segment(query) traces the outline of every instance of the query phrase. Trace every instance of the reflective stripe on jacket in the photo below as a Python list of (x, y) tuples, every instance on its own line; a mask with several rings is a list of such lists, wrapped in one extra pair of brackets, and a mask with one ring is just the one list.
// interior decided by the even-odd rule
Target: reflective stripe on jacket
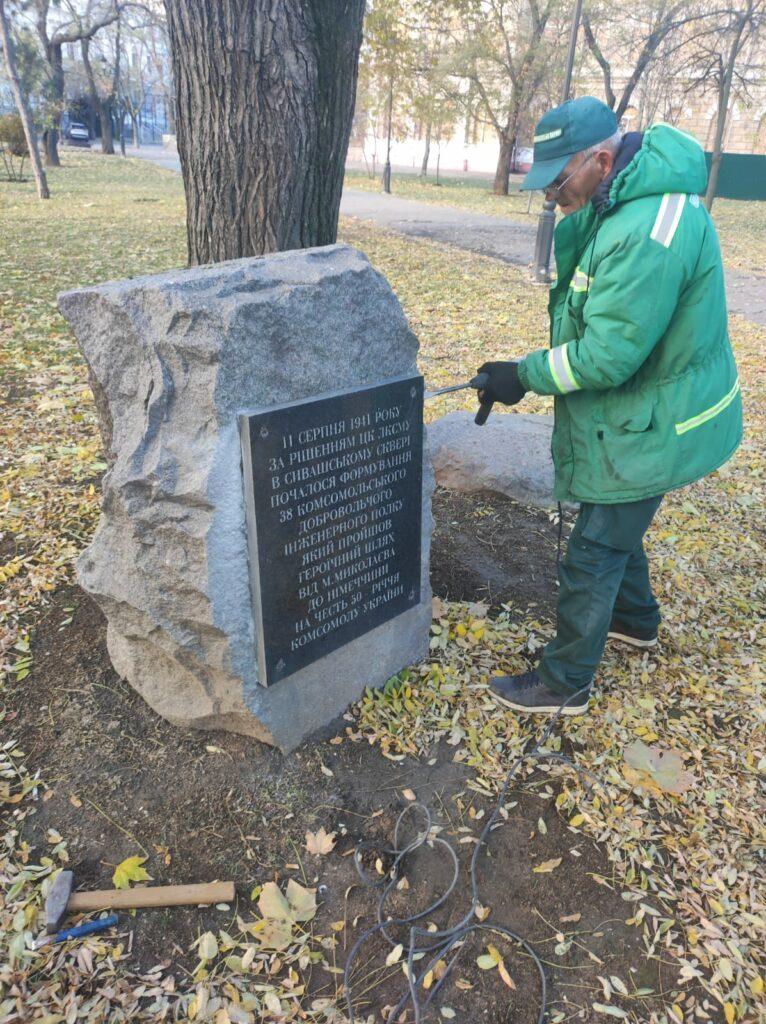
[(704, 153), (693, 137), (660, 123), (646, 131), (641, 147), (610, 185), (607, 210), (598, 216), (591, 204), (558, 223), (555, 236), (557, 276), (550, 294), (551, 349), (534, 351), (519, 364), (520, 379), (529, 390), (556, 396), (553, 447), (557, 499), (614, 504), (654, 496), (694, 481), (719, 467), (736, 449), (742, 436), (742, 410), (737, 373), (729, 338), (722, 262), (715, 228), (699, 197), (707, 182)]

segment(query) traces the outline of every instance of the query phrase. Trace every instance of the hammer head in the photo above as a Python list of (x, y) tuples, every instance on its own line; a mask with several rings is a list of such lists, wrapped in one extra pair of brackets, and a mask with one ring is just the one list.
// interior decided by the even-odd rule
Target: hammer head
[(50, 934), (57, 932), (66, 912), (73, 886), (74, 877), (72, 870), (64, 870), (57, 875), (46, 898), (45, 907), (46, 931)]

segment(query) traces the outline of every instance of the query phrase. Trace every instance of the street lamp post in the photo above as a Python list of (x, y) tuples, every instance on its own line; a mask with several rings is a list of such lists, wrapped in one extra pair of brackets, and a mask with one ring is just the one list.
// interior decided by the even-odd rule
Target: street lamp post
[[(534, 269), (533, 280), (539, 284), (550, 284), (549, 268), (555, 224), (555, 202), (546, 199), (543, 204), (543, 208), (539, 216), (535, 246)], [(571, 84), (583, 0), (575, 0), (561, 103), (565, 102), (570, 98)]]

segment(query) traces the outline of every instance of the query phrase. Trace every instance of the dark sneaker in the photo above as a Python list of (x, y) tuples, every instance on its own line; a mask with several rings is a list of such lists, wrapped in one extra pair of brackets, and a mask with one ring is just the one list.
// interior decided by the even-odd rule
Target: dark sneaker
[(559, 712), (563, 715), (583, 715), (587, 710), (590, 693), (590, 687), (568, 698), (550, 689), (534, 670), (515, 676), (491, 677), (489, 681), (490, 685), (490, 692), (494, 699), (506, 707), (516, 711), (530, 713), (546, 713), (551, 714)]
[(658, 632), (656, 628), (650, 631), (637, 629), (628, 625), (618, 618), (613, 618), (609, 626), (608, 637), (642, 649), (655, 647), (658, 642)]

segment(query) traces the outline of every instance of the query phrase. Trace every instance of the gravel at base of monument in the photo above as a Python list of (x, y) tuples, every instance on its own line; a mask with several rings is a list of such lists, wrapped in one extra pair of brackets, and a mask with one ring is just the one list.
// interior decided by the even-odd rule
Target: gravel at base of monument
[(451, 490), (470, 493), (485, 491), (499, 493), (526, 504), (546, 508), (554, 505), (554, 471), (550, 448), (554, 416), (535, 414), (493, 414), (484, 426), (476, 427), (473, 413), (457, 410), (429, 424), (428, 444), (437, 484)]
[(237, 414), (415, 373), (418, 344), (389, 285), (360, 251), (337, 245), (154, 275), (65, 293), (59, 297), (60, 308), (73, 327), (89, 367), (110, 466), (105, 478), (102, 516), (97, 533), (78, 563), (79, 580), (108, 616), (108, 651), (115, 667), (160, 715), (177, 725), (233, 730), (291, 750), (313, 731), (332, 721), (368, 685), (377, 685), (427, 653), (432, 600), (428, 580), (432, 477), (427, 459), (423, 468), (423, 526), (420, 603), (270, 688), (259, 686), (250, 588)]

